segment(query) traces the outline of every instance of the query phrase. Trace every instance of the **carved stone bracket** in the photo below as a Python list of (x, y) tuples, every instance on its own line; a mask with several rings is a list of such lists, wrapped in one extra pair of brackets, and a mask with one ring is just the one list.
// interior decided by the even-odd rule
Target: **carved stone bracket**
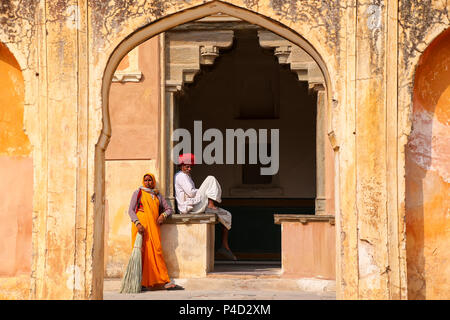
[(217, 30), (213, 32), (202, 30), (188, 30), (186, 31), (180, 31), (166, 32), (165, 58), (166, 62), (166, 83), (168, 87), (174, 87), (170, 85), (174, 83), (179, 83), (181, 87), (185, 83), (193, 82), (195, 76), (200, 70), (201, 65), (212, 65), (219, 54), (219, 50), (223, 48), (227, 48), (231, 46), (233, 41), (233, 30)]
[(210, 45), (206, 46), (201, 46), (200, 49), (200, 64), (208, 65), (212, 65), (214, 62), (215, 58), (219, 56), (219, 50), (217, 46), (213, 46)]
[(274, 54), (277, 57), (280, 64), (287, 64), (288, 62), (288, 60), (291, 54), (291, 46), (277, 46), (279, 47), (275, 47)]
[(180, 90), (181, 90), (182, 84), (182, 82), (181, 81), (167, 80), (166, 81), (166, 92), (176, 92)]
[(289, 64), (292, 71), (296, 72), (299, 81), (308, 81), (310, 88), (318, 84), (324, 84), (324, 79), (319, 67), (315, 61), (301, 48), (279, 36), (269, 31), (263, 30), (258, 31), (259, 42), (261, 47), (274, 49), (274, 55), (277, 57), (280, 64)]
[(325, 91), (325, 87), (323, 83), (315, 83), (313, 82), (309, 84), (309, 89), (313, 90), (317, 92), (321, 92)]

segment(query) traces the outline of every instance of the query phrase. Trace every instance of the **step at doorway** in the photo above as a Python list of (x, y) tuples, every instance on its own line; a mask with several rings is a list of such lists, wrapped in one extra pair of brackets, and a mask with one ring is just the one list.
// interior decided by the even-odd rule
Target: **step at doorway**
[(214, 271), (208, 273), (207, 276), (209, 278), (279, 278), (281, 274), (281, 262), (273, 261), (216, 261), (214, 267)]

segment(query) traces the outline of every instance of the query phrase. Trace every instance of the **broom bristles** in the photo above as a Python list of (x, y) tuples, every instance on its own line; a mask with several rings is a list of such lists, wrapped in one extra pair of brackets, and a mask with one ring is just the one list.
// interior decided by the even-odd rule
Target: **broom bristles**
[(122, 283), (120, 293), (141, 293), (142, 271), (142, 255), (141, 251), (142, 245), (142, 236), (139, 232), (136, 237), (136, 238), (132, 252), (128, 264)]

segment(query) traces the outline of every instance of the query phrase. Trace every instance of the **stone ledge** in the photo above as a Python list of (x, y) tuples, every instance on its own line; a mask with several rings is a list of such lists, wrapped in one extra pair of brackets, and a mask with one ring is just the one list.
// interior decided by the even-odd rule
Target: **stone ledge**
[(163, 223), (166, 224), (212, 224), (219, 223), (215, 214), (209, 214), (202, 213), (198, 214), (173, 214)]
[(291, 214), (274, 214), (274, 222), (275, 224), (279, 224), (289, 222), (299, 222), (303, 224), (307, 224), (309, 222), (328, 222), (332, 225), (336, 224), (335, 223), (335, 216), (333, 215), (311, 215)]
[(283, 188), (277, 187), (234, 187), (230, 188), (230, 195), (232, 196), (243, 197), (265, 197), (263, 198), (271, 197), (275, 197), (280, 196), (284, 194), (284, 192)]
[(140, 82), (142, 78), (142, 72), (138, 71), (134, 72), (121, 72), (119, 71), (113, 74), (112, 82), (118, 82), (122, 83), (127, 82)]

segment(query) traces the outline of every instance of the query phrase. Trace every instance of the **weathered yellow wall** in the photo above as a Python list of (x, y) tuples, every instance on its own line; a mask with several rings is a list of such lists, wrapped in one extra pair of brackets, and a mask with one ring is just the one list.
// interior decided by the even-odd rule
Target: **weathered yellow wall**
[(431, 43), (422, 55), (416, 70), (414, 89), (412, 123), (413, 127), (407, 148), (406, 169), (406, 218), (408, 281), (408, 299), (448, 299), (450, 295), (450, 165), (450, 28)]
[(33, 162), (31, 154), (31, 145), (24, 131), (24, 81), (20, 67), (15, 58), (5, 45), (0, 42), (0, 178), (0, 192), (1, 196), (0, 209), (0, 299), (15, 299), (29, 296), (32, 249), (31, 242), (32, 222), (33, 172)]

